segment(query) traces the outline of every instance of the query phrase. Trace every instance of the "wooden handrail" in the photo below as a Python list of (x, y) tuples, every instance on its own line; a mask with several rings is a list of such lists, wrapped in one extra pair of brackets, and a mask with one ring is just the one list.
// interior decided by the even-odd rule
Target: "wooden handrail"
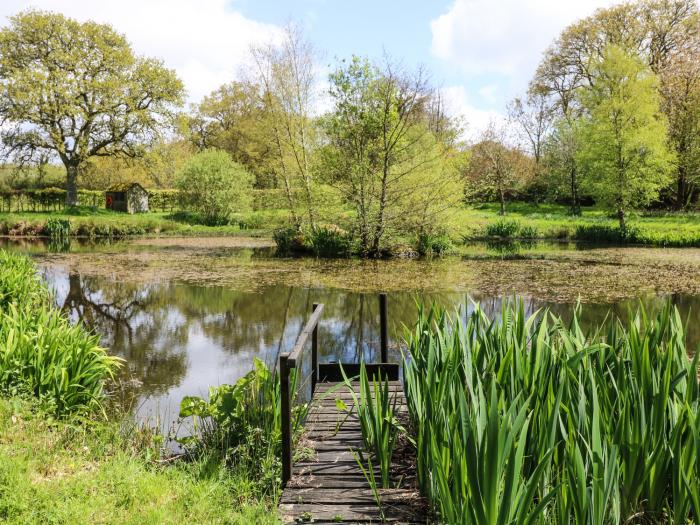
[(318, 374), (318, 324), (324, 308), (323, 304), (314, 303), (312, 314), (296, 341), (291, 352), (280, 354), (279, 361), (281, 409), (282, 467), (282, 481), (284, 486), (291, 478), (292, 473), (293, 445), (293, 438), (291, 424), (291, 401), (289, 387), (289, 376), (292, 368), (297, 368), (299, 357), (310, 335), (312, 336), (312, 369), (311, 374), (312, 396), (315, 390)]
[(309, 336), (315, 331), (324, 308), (324, 304), (314, 304), (314, 310), (309, 320), (297, 339), (295, 345), (290, 353), (288, 358), (289, 366), (292, 368), (296, 367), (297, 361)]

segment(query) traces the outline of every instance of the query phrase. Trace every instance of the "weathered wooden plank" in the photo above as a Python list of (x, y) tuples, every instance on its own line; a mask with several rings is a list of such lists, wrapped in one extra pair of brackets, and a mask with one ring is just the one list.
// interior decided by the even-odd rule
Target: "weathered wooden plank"
[[(283, 521), (293, 520), (301, 515), (307, 516), (309, 521), (326, 520), (341, 522), (345, 520), (381, 522), (381, 515), (377, 504), (333, 504), (329, 505), (319, 504), (301, 504), (283, 503), (279, 506)], [(416, 520), (415, 510), (412, 506), (403, 504), (388, 504), (383, 506), (385, 522), (395, 523), (407, 520)]]
[[(306, 487), (304, 488), (293, 488), (285, 492), (281, 498), (280, 502), (283, 503), (299, 504), (304, 503), (332, 504), (336, 503), (349, 504), (372, 504), (376, 503), (373, 491), (368, 488), (358, 488), (351, 491), (341, 488), (324, 488)], [(417, 491), (410, 489), (378, 489), (382, 503), (407, 503), (413, 500), (417, 502), (421, 500)]]

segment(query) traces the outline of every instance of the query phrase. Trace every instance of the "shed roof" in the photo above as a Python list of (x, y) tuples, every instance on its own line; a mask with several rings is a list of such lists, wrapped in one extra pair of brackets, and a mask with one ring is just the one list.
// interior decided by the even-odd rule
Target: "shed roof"
[(137, 182), (128, 182), (126, 183), (121, 183), (115, 184), (111, 186), (106, 190), (109, 192), (126, 192), (133, 188), (133, 187), (137, 187), (144, 191), (147, 191)]

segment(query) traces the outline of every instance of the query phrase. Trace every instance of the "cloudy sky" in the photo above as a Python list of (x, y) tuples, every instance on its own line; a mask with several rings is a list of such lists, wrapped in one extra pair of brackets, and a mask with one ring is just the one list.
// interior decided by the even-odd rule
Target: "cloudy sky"
[(336, 59), (356, 54), (377, 58), (386, 53), (410, 67), (423, 63), (432, 73), (433, 82), (444, 90), (453, 110), (464, 115), (473, 131), (483, 127), (490, 118), (503, 113), (506, 102), (524, 91), (543, 51), (566, 25), (593, 12), (597, 8), (616, 3), (610, 0), (120, 0), (3, 0), (0, 4), (0, 24), (7, 24), (7, 17), (29, 7), (58, 11), (75, 18), (109, 23), (129, 38), (138, 53), (162, 58), (168, 66), (176, 70), (185, 83), (190, 101), (195, 102), (221, 84), (235, 78), (246, 58), (248, 48), (253, 43), (274, 38), (281, 26), (290, 21), (299, 22), (321, 54), (323, 66), (332, 65)]

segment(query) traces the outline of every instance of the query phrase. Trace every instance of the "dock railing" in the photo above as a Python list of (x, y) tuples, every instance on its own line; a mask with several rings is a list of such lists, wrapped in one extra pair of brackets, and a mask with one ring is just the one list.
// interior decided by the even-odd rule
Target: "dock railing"
[[(304, 384), (304, 379), (301, 374), (301, 366), (303, 351), (311, 337), (311, 369), (310, 373), (311, 385), (311, 399), (313, 397), (319, 377), (318, 348), (319, 344), (318, 335), (319, 324), (324, 308), (324, 304), (314, 303), (310, 317), (297, 339), (293, 348), (290, 352), (281, 353), (279, 357), (280, 390), (281, 400), (282, 473), (282, 482), (283, 486), (292, 478), (293, 452), (292, 403), (295, 394), (290, 391), (290, 376), (292, 369), (296, 370), (296, 385)], [(379, 297), (380, 339), (380, 354), (382, 363), (387, 363), (388, 355), (388, 310), (386, 294), (382, 293)]]

